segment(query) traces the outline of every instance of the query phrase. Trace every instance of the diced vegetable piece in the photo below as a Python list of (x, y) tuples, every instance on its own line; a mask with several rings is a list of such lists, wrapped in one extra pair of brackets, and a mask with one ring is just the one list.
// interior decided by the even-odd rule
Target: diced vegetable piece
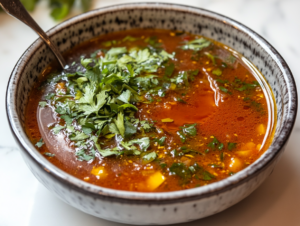
[(175, 120), (168, 118), (164, 118), (166, 119), (163, 119), (160, 121), (165, 122), (173, 122)]
[(266, 128), (264, 124), (259, 124), (257, 128), (257, 131), (259, 135), (264, 135), (266, 132)]
[(228, 165), (228, 169), (232, 172), (237, 172), (242, 169), (244, 165), (242, 161), (238, 158), (235, 157), (231, 158)]
[(260, 151), (262, 145), (260, 144), (259, 143), (256, 147), (256, 150), (259, 151)]
[(170, 88), (171, 90), (175, 90), (176, 88), (176, 84), (172, 83), (171, 82)]
[(98, 166), (100, 167), (93, 167), (92, 171), (91, 169), (91, 174), (96, 175), (94, 176), (100, 177), (97, 179), (101, 179), (99, 178), (103, 179), (107, 177), (107, 173), (105, 171), (103, 166)]
[(236, 151), (235, 153), (241, 157), (249, 157), (250, 156), (252, 151), (250, 150), (245, 150), (241, 151)]
[(191, 160), (190, 158), (184, 156), (182, 157), (181, 158), (181, 162), (185, 164), (186, 166), (190, 166)]
[(241, 149), (239, 150), (254, 150), (252, 151), (256, 150), (256, 145), (252, 142), (247, 142), (246, 144), (242, 145)]
[(58, 89), (65, 89), (65, 83), (61, 82), (59, 84), (58, 82), (56, 86), (57, 88)]
[(151, 191), (155, 190), (157, 188), (165, 181), (165, 177), (161, 174), (162, 173), (158, 171), (152, 175), (148, 178), (146, 182), (147, 186), (147, 188)]

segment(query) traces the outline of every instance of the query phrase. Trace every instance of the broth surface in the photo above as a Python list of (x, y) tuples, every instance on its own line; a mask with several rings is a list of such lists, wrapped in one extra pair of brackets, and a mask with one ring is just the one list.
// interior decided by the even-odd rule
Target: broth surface
[[(223, 44), (198, 36), (187, 33), (162, 30), (130, 30), (101, 36), (74, 48), (65, 55), (71, 69), (79, 72), (74, 74), (59, 71), (57, 66), (52, 65), (47, 68), (31, 92), (26, 111), (26, 131), (30, 139), (50, 162), (70, 174), (89, 183), (109, 188), (131, 191), (156, 192), (174, 191), (202, 186), (224, 179), (236, 173), (255, 161), (268, 147), (272, 140), (274, 124), (274, 114), (273, 97), (269, 87), (258, 70), (242, 56)], [(98, 109), (102, 100), (106, 102)], [(138, 61), (139, 68), (134, 68)], [(115, 64), (119, 66), (112, 69)]]

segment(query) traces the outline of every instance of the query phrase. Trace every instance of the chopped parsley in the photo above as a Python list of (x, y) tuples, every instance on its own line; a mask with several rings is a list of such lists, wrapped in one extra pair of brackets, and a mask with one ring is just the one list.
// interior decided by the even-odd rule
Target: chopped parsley
[(169, 170), (172, 174), (177, 176), (181, 178), (181, 182), (184, 184), (185, 184), (189, 182), (193, 176), (199, 180), (209, 181), (215, 178), (215, 176), (205, 170), (196, 163), (193, 165), (189, 167), (182, 163), (173, 163)]
[(35, 145), (36, 146), (39, 148), (43, 146), (44, 144), (42, 137)]
[(198, 38), (200, 39), (196, 39), (188, 42), (184, 45), (183, 44), (182, 49), (186, 50), (188, 49), (192, 50), (199, 51), (206, 47), (207, 47), (212, 43), (206, 39), (202, 38)]
[(40, 107), (45, 108), (43, 107), (47, 106), (47, 102), (45, 101), (40, 101), (39, 104)]
[(43, 154), (49, 157), (54, 157), (55, 155), (55, 154), (47, 152), (46, 152)]
[(223, 143), (221, 143), (215, 136), (212, 141), (210, 143), (209, 142), (207, 146), (211, 149), (214, 150), (219, 149), (217, 150), (222, 150), (224, 146)]
[[(55, 83), (64, 81), (68, 92), (63, 94), (59, 90), (54, 93), (48, 94), (43, 98), (54, 101), (48, 103), (44, 101), (39, 102), (41, 107), (51, 104), (61, 121), (51, 129), (54, 134), (58, 134), (61, 130), (66, 129), (65, 133), (69, 140), (78, 144), (81, 149), (75, 153), (79, 161), (88, 161), (94, 158), (97, 151), (104, 157), (112, 155), (128, 154), (139, 155), (143, 152), (146, 152), (150, 145), (149, 137), (145, 137), (145, 132), (151, 132), (154, 123), (146, 121), (141, 121), (135, 118), (135, 112), (138, 110), (134, 103), (143, 102), (142, 94), (153, 87), (157, 86), (159, 82), (154, 74), (164, 63), (169, 62), (165, 70), (166, 76), (172, 76), (175, 67), (173, 63), (168, 61), (174, 58), (174, 54), (170, 54), (159, 48), (154, 51), (152, 49), (161, 46), (156, 37), (151, 37), (145, 40), (152, 48), (139, 49), (128, 51), (126, 47), (114, 47), (109, 49), (104, 56), (96, 59), (96, 55), (91, 58), (81, 58), (80, 66), (75, 74), (62, 74), (54, 76), (50, 81)], [(102, 149), (101, 144), (97, 139), (111, 139), (116, 136), (120, 144), (113, 148)], [(137, 39), (127, 35), (121, 42), (133, 41)], [(153, 151), (151, 154), (142, 157), (147, 160), (155, 159)], [(158, 91), (159, 96), (164, 97), (165, 90)], [(104, 46), (110, 46), (118, 43), (110, 42)], [(165, 137), (159, 139), (159, 143), (163, 144)], [(130, 140), (133, 135), (136, 139)]]
[(237, 143), (228, 142), (228, 150), (230, 150), (230, 151), (236, 148)]

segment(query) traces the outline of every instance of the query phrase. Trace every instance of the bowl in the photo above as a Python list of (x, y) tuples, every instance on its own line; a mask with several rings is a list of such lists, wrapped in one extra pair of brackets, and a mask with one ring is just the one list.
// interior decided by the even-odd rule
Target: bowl
[(181, 30), (196, 34), (200, 34), (223, 43), (239, 52), (252, 62), (264, 75), (270, 86), (275, 96), (277, 116), (275, 132), (273, 142), (265, 153), (256, 161), (245, 169), (226, 179), (202, 187), (180, 191), (155, 193), (132, 192), (115, 190), (93, 185), (80, 180), (66, 173), (50, 163), (39, 152), (29, 140), (24, 129), (24, 113), (30, 91), (38, 77), (48, 64), (55, 59), (52, 53), (40, 39), (36, 40), (25, 52), (18, 61), (9, 80), (6, 97), (6, 110), (11, 130), (20, 148), (23, 158), (34, 175), (44, 186), (68, 204), (82, 211), (97, 217), (122, 223), (143, 225), (150, 224), (170, 224), (191, 221), (220, 212), (242, 200), (254, 191), (272, 172), (275, 165), (285, 148), (295, 122), (297, 110), (297, 93), (294, 78), (286, 63), (280, 55), (269, 43), (256, 33), (242, 24), (222, 15), (202, 9), (187, 6), (162, 3), (137, 3), (118, 5), (95, 10), (70, 19), (58, 25), (47, 32), (63, 53), (78, 44), (103, 34), (133, 28), (155, 28), (177, 30)]

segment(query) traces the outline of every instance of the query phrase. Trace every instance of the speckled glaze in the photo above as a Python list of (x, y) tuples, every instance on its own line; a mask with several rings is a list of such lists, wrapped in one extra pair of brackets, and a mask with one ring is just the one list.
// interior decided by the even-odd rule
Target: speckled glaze
[(100, 187), (89, 184), (65, 173), (47, 161), (33, 146), (24, 131), (24, 112), (30, 90), (42, 71), (55, 57), (40, 39), (33, 43), (22, 56), (16, 65), (11, 75), (7, 89), (6, 106), (7, 114), (11, 129), (19, 145), (23, 156), (28, 166), (40, 182), (64, 201), (72, 206), (92, 215), (109, 220), (123, 223), (143, 225), (150, 224), (170, 224), (190, 221), (208, 216), (219, 212), (235, 204), (250, 194), (270, 175), (279, 157), (284, 150), (295, 121), (297, 110), (297, 95), (296, 86), (292, 75), (286, 63), (275, 49), (255, 32), (237, 22), (218, 14), (198, 8), (160, 3), (143, 3), (139, 4), (124, 4), (95, 10), (73, 18), (56, 26), (47, 33), (59, 47), (60, 51), (64, 52), (84, 41), (106, 33), (134, 28), (155, 28), (181, 30), (196, 34), (200, 34), (221, 42), (231, 47), (245, 56), (264, 74), (274, 93), (277, 107), (277, 122), (274, 139), (268, 150), (254, 163), (240, 172), (224, 180), (202, 187), (181, 191), (162, 193), (144, 193), (120, 191)]

